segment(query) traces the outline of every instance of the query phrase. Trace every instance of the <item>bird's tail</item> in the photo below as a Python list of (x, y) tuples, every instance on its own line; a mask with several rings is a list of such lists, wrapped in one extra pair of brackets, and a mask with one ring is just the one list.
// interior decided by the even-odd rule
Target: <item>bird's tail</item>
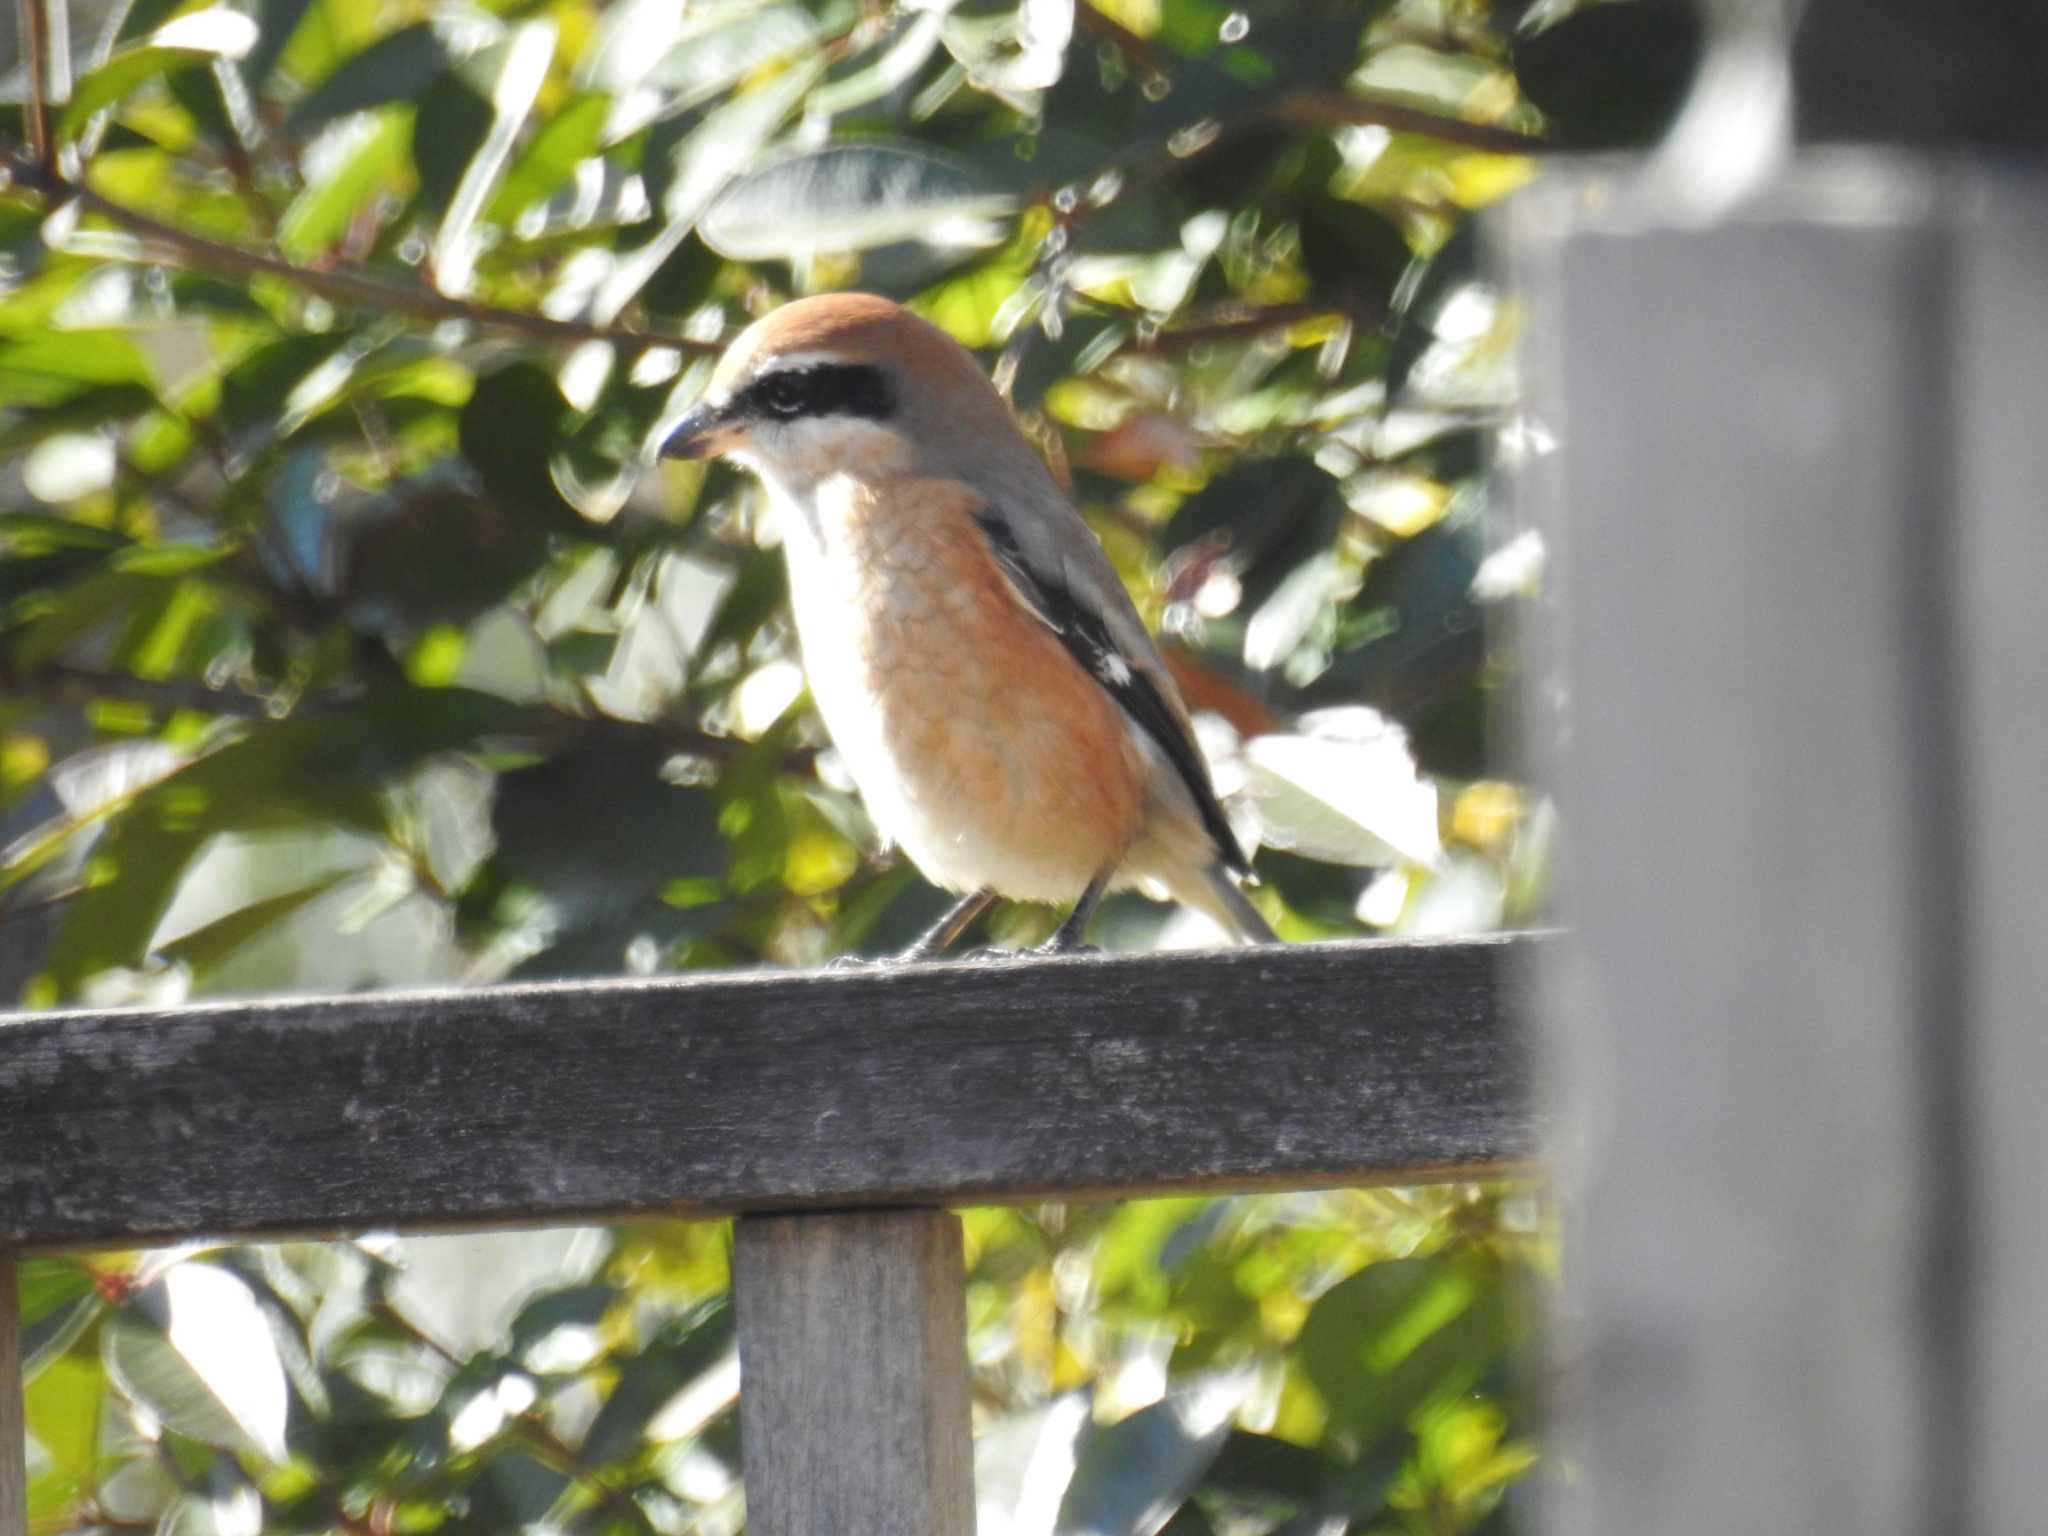
[(1278, 937), (1220, 862), (1210, 862), (1196, 877), (1176, 882), (1175, 897), (1204, 913), (1245, 944), (1279, 943)]

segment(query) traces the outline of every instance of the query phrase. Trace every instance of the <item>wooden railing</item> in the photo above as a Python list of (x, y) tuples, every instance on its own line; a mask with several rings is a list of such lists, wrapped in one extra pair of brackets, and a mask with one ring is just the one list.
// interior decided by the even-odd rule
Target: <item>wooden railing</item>
[(687, 1217), (742, 1213), (734, 1260), (750, 1531), (756, 1536), (971, 1536), (973, 1520), (960, 1234), (948, 1204), (1441, 1180), (1526, 1168), (1541, 1148), (1523, 1001), (1541, 939), (1525, 937), (917, 967), (861, 973), (715, 976), (16, 1016), (0, 1023), (0, 1449), (0, 1536), (25, 1528), (18, 1325), (8, 1252), (52, 1246), (165, 1244), (185, 1238), (567, 1223), (659, 1213)]

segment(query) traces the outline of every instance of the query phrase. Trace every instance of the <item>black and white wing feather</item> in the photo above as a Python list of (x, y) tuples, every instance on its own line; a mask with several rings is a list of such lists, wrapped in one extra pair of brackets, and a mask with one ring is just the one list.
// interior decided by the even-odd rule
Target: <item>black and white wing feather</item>
[[(1205, 762), (1180, 710), (1167, 698), (1155, 673), (1162, 665), (1151, 657), (1133, 659), (1116, 640), (1110, 616), (1081, 592), (1063, 565), (1057, 570), (1028, 558), (1013, 527), (996, 507), (984, 505), (975, 516), (1000, 569), (1022, 604), (1059, 638), (1071, 655), (1161, 751), (1183, 782), (1225, 867), (1247, 874), (1250, 866), (1216, 797)], [(1126, 615), (1127, 627), (1144, 634), (1134, 609)], [(1118, 585), (1110, 601), (1129, 602)]]

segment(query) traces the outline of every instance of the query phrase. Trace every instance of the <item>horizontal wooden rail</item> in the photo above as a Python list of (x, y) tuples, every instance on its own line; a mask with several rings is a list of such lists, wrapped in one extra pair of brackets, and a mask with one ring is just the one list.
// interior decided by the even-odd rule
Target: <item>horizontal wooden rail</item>
[(1443, 1180), (1526, 1165), (1540, 1145), (1527, 1042), (1515, 1026), (1541, 939), (1508, 937), (1452, 942), (1379, 942), (838, 973), (727, 975), (25, 1015), (0, 1022), (0, 1248), (161, 1242), (188, 1236), (536, 1224), (648, 1214), (1120, 1196), (1204, 1188), (1296, 1187)]

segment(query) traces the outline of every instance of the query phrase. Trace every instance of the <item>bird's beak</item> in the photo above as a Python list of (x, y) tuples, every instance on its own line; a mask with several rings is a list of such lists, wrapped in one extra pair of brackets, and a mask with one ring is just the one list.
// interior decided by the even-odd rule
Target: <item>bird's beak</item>
[(728, 417), (722, 405), (702, 402), (692, 409), (673, 429), (662, 445), (660, 457), (698, 459), (713, 457), (739, 445), (745, 433), (742, 424)]

